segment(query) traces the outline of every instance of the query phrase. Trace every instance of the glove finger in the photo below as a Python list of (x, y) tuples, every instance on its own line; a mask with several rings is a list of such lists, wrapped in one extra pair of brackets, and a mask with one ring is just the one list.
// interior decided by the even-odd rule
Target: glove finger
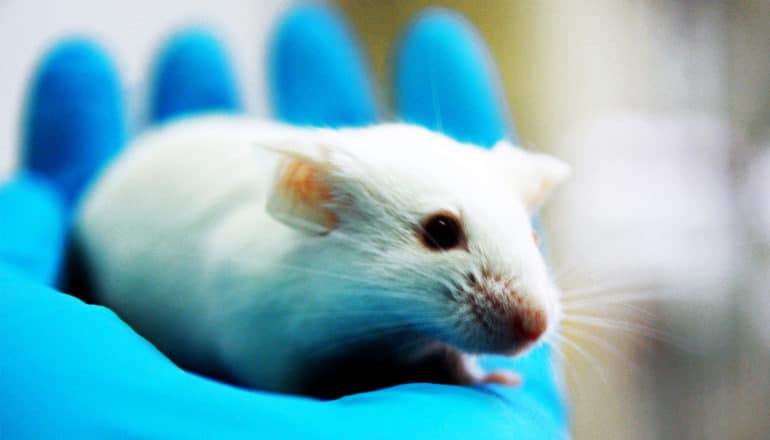
[(124, 104), (119, 77), (110, 59), (103, 49), (88, 40), (73, 38), (59, 43), (51, 49), (41, 62), (29, 87), (23, 124), (22, 167), (45, 176), (60, 193), (68, 210), (75, 204), (84, 187), (92, 177), (124, 144), (125, 132)]
[(221, 42), (214, 34), (202, 29), (187, 29), (174, 34), (161, 48), (157, 54), (151, 77), (149, 105), (149, 113), (150, 123), (159, 123), (180, 115), (211, 111), (224, 112), (239, 112), (242, 107), (236, 82), (229, 58)]
[(459, 140), (488, 146), (513, 133), (508, 133), (507, 112), (491, 58), (477, 33), (464, 18), (453, 12), (438, 8), (430, 8), (422, 13), (407, 29), (397, 49), (393, 77), (396, 108), (402, 119), (449, 135)]
[(365, 63), (359, 51), (354, 38), (341, 18), (327, 6), (310, 4), (295, 7), (281, 20), (271, 42), (269, 66), (269, 82), (273, 110), (277, 118), (297, 125), (333, 126), (358, 126), (370, 124), (376, 120), (376, 106), (372, 88)]
[(0, 238), (0, 264), (39, 282), (50, 285), (55, 281), (62, 253), (64, 236), (65, 224), (61, 198), (48, 182), (40, 177), (30, 173), (22, 173), (0, 188)]

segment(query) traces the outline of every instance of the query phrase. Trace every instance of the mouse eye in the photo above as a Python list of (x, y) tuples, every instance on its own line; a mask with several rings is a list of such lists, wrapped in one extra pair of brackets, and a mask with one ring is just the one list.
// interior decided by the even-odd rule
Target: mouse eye
[(465, 235), (459, 220), (453, 215), (449, 213), (438, 213), (430, 216), (421, 223), (421, 228), (419, 233), (422, 244), (429, 249), (437, 251), (449, 250), (458, 247), (465, 246)]

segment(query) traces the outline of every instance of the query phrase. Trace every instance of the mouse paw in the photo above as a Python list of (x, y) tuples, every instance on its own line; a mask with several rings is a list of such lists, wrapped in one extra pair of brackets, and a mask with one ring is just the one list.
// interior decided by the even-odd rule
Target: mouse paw
[(514, 387), (521, 385), (522, 381), (522, 377), (518, 374), (505, 370), (498, 370), (486, 374), (481, 378), (480, 383), (487, 384), (496, 384)]
[(506, 370), (497, 370), (489, 372), (483, 371), (479, 365), (475, 356), (465, 355), (462, 358), (462, 364), (467, 375), (471, 378), (470, 383), (475, 384), (495, 384), (513, 387), (519, 386), (522, 382), (522, 378), (519, 374)]

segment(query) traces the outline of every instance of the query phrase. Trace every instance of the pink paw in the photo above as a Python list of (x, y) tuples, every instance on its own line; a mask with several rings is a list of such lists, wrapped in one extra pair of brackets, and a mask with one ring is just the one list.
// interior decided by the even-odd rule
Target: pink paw
[(512, 387), (516, 387), (522, 384), (522, 377), (518, 374), (505, 370), (498, 370), (487, 374), (481, 379), (481, 383), (490, 384), (497, 384), (504, 385)]

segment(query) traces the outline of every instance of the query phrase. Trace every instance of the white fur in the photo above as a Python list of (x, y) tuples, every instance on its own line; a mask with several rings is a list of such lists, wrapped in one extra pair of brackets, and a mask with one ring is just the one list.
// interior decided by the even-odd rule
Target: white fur
[[(545, 309), (552, 327), (559, 314), (558, 293), (547, 276), (545, 265), (532, 239), (529, 213), (566, 174), (564, 165), (551, 158), (497, 146), (493, 152), (460, 144), (446, 137), (407, 124), (388, 124), (359, 129), (324, 130), (292, 127), (230, 116), (197, 118), (175, 123), (138, 139), (99, 179), (83, 204), (77, 223), (77, 237), (89, 263), (99, 298), (178, 363), (200, 370), (225, 370), (246, 385), (290, 393), (314, 356), (343, 348), (346, 341), (394, 333), (409, 326), (469, 352), (492, 352), (491, 338), (472, 318), (460, 291), (450, 300), (444, 294), (447, 285), (463, 285), (466, 274), (492, 270), (514, 283), (530, 305)], [(282, 155), (298, 155), (322, 165), (337, 199), (330, 204), (341, 221), (330, 234), (320, 235), (278, 221), (265, 210), (278, 158)], [(443, 209), (464, 219), (470, 251), (432, 252), (419, 245), (414, 228), (422, 218)]]

